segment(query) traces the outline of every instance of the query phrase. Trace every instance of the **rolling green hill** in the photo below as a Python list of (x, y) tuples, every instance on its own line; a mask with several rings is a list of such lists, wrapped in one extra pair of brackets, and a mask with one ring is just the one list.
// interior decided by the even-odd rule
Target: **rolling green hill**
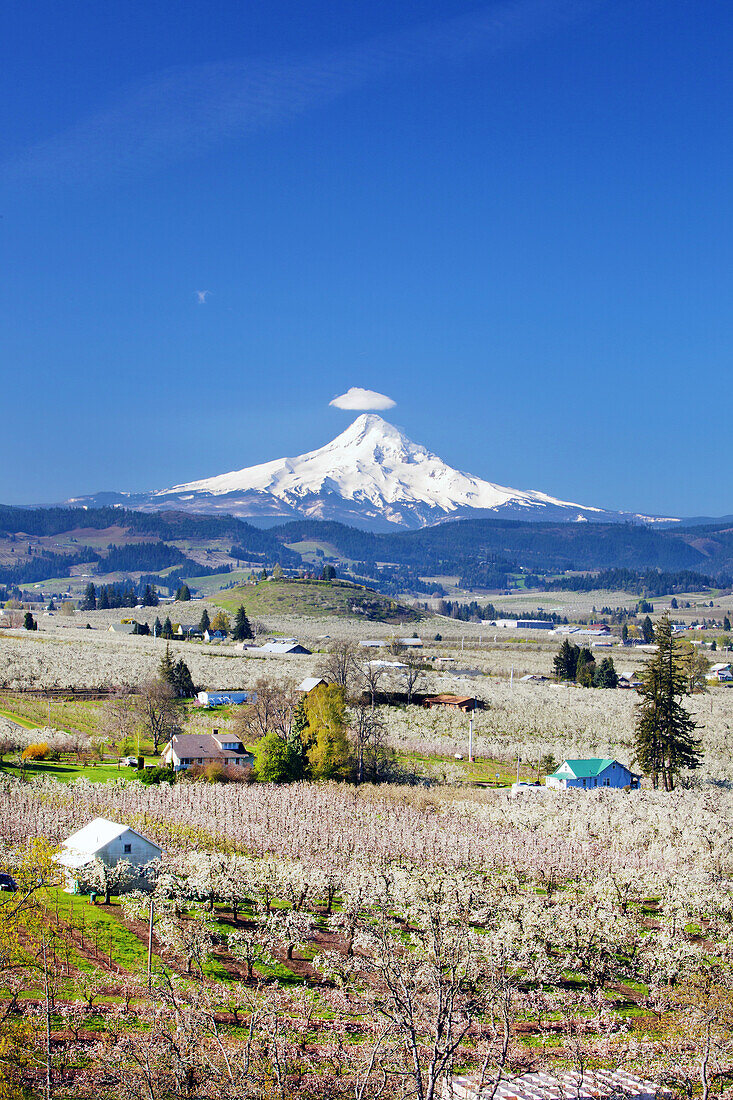
[(250, 618), (280, 613), (312, 617), (332, 616), (398, 624), (418, 621), (426, 616), (389, 599), (368, 588), (343, 582), (328, 583), (323, 581), (290, 579), (264, 579), (255, 584), (242, 585), (216, 594), (212, 599), (215, 604), (232, 613), (243, 604)]

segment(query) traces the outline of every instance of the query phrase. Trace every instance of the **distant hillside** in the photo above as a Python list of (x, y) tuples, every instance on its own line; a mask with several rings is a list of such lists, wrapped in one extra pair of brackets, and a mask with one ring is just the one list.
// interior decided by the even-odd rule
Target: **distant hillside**
[(418, 568), (423, 575), (476, 573), (477, 577), (484, 566), (495, 572), (497, 563), (509, 563), (532, 572), (562, 572), (566, 570), (594, 570), (615, 568), (640, 570), (653, 569), (676, 571), (690, 569), (713, 576), (733, 570), (733, 528), (730, 524), (666, 528), (614, 523), (545, 523), (498, 519), (458, 520), (415, 531), (390, 534), (371, 533), (336, 523), (297, 521), (270, 530), (273, 535), (288, 545), (312, 540), (330, 544), (344, 559), (365, 563), (390, 562)]
[(138, 574), (154, 575), (175, 568), (176, 577), (201, 575), (218, 570), (225, 571), (241, 561), (271, 567), (278, 563), (287, 567), (299, 566), (301, 558), (268, 533), (231, 516), (199, 516), (176, 512), (142, 513), (119, 508), (22, 508), (0, 505), (0, 583), (18, 586), (66, 576), (84, 564), (91, 575)]
[(383, 596), (371, 589), (342, 582), (327, 583), (322, 581), (291, 579), (276, 580), (271, 578), (254, 584), (244, 585), (218, 593), (211, 598), (215, 604), (232, 613), (243, 604), (250, 618), (265, 617), (272, 614), (284, 614), (311, 617), (334, 616), (358, 620), (401, 624), (419, 621), (424, 615)]

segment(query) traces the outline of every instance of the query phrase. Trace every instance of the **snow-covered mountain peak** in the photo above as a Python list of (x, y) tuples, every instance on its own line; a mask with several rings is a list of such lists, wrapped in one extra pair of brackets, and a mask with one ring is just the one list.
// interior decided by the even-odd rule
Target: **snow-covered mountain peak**
[(518, 518), (567, 521), (624, 518), (617, 514), (556, 499), (538, 491), (521, 491), (498, 485), (455, 469), (377, 414), (365, 413), (358, 416), (344, 431), (320, 448), (295, 457), (279, 459), (208, 478), (129, 498), (130, 505), (152, 509), (182, 509), (198, 512), (229, 513), (243, 517), (331, 519), (360, 526), (387, 528), (394, 525), (413, 528), (434, 524), (450, 518), (502, 515)]
[(325, 453), (336, 454), (363, 459), (370, 457), (381, 463), (388, 459), (395, 460), (410, 461), (419, 456), (429, 456), (429, 452), (422, 446), (413, 442), (399, 429), (376, 414), (365, 413), (356, 418), (349, 427), (322, 448), (311, 454)]

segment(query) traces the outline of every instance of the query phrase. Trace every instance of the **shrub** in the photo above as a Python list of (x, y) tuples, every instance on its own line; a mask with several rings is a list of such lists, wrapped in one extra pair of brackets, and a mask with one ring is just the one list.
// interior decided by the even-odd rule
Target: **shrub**
[(22, 755), (23, 760), (29, 761), (40, 760), (46, 760), (50, 752), (49, 745), (44, 742), (29, 745), (23, 750)]
[(140, 775), (140, 781), (146, 785), (158, 785), (164, 782), (171, 784), (175, 782), (176, 775), (173, 767), (157, 767), (144, 769)]

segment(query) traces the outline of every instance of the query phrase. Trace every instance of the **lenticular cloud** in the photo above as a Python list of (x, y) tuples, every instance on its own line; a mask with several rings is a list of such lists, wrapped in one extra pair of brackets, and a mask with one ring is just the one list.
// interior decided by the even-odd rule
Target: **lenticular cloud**
[(359, 387), (351, 387), (345, 393), (334, 398), (329, 404), (340, 409), (364, 411), (369, 410), (386, 410), (395, 406), (395, 401), (383, 394)]

